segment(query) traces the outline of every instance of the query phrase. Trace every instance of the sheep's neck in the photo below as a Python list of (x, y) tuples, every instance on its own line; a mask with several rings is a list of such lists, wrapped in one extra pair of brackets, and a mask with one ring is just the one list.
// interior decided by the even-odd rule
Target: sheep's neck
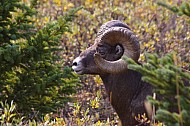
[[(106, 90), (107, 91), (110, 98), (114, 96), (115, 97), (121, 98), (124, 97), (128, 99), (130, 103), (130, 101), (135, 95), (140, 88), (142, 88), (142, 87), (141, 83), (139, 83), (141, 80), (141, 75), (138, 73), (130, 70), (126, 72), (121, 74), (109, 74), (100, 76), (105, 86)], [(112, 100), (111, 98), (110, 100)]]
[(142, 83), (141, 82), (141, 75), (137, 72), (130, 70), (127, 71), (121, 74), (112, 74), (102, 75), (101, 77), (105, 86), (106, 90), (107, 91), (112, 105), (116, 111), (120, 118), (122, 120), (121, 118), (130, 119), (128, 120), (132, 119), (132, 115), (133, 113), (131, 109), (132, 105), (131, 104), (133, 99), (137, 99), (136, 98), (143, 87)]

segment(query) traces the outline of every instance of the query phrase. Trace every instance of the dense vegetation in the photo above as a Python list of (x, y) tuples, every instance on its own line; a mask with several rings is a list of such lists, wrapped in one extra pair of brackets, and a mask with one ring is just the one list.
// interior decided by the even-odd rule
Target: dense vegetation
[[(83, 50), (90, 45), (94, 43), (94, 39), (99, 28), (104, 23), (113, 19), (118, 19), (128, 24), (137, 35), (141, 45), (141, 53), (140, 62), (146, 62), (144, 52), (156, 53), (158, 55), (148, 58), (148, 62), (155, 63), (153, 59), (164, 56), (166, 53), (175, 51), (175, 55), (180, 62), (176, 64), (171, 55), (166, 56), (165, 61), (160, 60), (158, 63), (167, 63), (166, 61), (171, 61), (166, 68), (172, 66), (176, 65), (187, 70), (190, 70), (189, 64), (190, 60), (189, 44), (190, 38), (190, 27), (188, 15), (189, 7), (189, 3), (182, 3), (176, 0), (170, 0), (165, 3), (159, 3), (158, 5), (156, 0), (132, 0), (128, 1), (112, 0), (104, 0), (106, 1), (94, 0), (79, 1), (73, 0), (44, 0), (29, 2), (29, 0), (1, 0), (0, 9), (0, 67), (0, 98), (2, 109), (0, 118), (1, 124), (6, 123), (38, 125), (65, 125), (65, 123), (69, 125), (113, 125), (118, 123), (116, 115), (109, 104), (106, 100), (106, 96), (103, 85), (98, 76), (91, 76), (81, 77), (83, 87), (77, 91), (77, 95), (72, 95), (73, 101), (68, 103), (68, 105), (63, 104), (69, 100), (71, 95), (76, 91), (77, 81), (76, 75), (71, 72), (70, 68), (65, 66), (70, 66), (73, 59)], [(180, 115), (168, 113), (164, 111), (167, 116), (173, 120), (178, 120), (170, 124), (174, 125), (180, 122)], [(181, 79), (186, 75), (179, 69), (179, 84), (181, 84)], [(166, 79), (174, 73), (164, 71)], [(168, 101), (164, 101), (164, 105), (162, 109), (167, 110)], [(168, 125), (167, 120), (160, 119), (158, 114), (157, 119)], [(147, 118), (141, 115), (138, 120), (143, 122)], [(79, 9), (69, 10), (72, 8), (80, 7), (83, 6), (83, 9)], [(154, 104), (161, 103), (150, 98)], [(184, 110), (186, 110), (186, 100), (184, 97)], [(157, 70), (157, 68), (151, 66), (152, 69)], [(162, 65), (158, 67), (165, 68), (166, 67)], [(184, 122), (184, 126), (190, 122)], [(153, 125), (163, 125), (161, 123)], [(38, 117), (45, 114), (44, 117)]]
[(0, 8), (1, 8), (0, 31), (0, 37), (1, 41), (0, 46), (0, 79), (0, 93), (1, 91), (0, 97), (1, 101), (5, 101), (9, 103), (13, 100), (17, 105), (17, 111), (22, 114), (26, 114), (31, 118), (44, 114), (57, 111), (58, 108), (63, 106), (63, 104), (69, 100), (69, 95), (75, 92), (77, 82), (77, 78), (72, 74), (70, 69), (62, 65), (64, 61), (60, 57), (57, 53), (63, 51), (59, 46), (61, 45), (60, 40), (64, 32), (69, 32), (69, 23), (73, 18), (76, 10), (71, 10), (68, 14), (64, 16), (60, 16), (58, 20), (47, 24), (41, 28), (37, 28), (35, 24), (36, 16), (35, 6), (36, 2), (35, 1), (31, 2), (30, 6), (22, 3), (17, 0), (7, 0), (1, 1)]

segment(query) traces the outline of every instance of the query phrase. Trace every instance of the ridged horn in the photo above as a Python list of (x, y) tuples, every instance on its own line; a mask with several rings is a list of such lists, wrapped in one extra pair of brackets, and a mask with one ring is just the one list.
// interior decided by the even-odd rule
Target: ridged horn
[(140, 54), (140, 46), (137, 38), (131, 30), (127, 28), (123, 27), (112, 27), (110, 28), (104, 32), (103, 33), (100, 37), (99, 40), (100, 43), (106, 43), (112, 46), (118, 45), (118, 44), (122, 45), (124, 49), (124, 53), (120, 60), (114, 61), (108, 61), (102, 58), (99, 53), (95, 53), (94, 58), (96, 64), (99, 68), (108, 73), (119, 73), (127, 70), (127, 65), (126, 61), (123, 60), (123, 57), (126, 56), (133, 59), (134, 61), (138, 61)]

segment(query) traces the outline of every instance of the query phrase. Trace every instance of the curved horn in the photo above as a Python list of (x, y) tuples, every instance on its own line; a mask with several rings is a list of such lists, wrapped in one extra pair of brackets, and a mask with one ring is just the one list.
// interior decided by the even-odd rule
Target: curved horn
[(95, 53), (94, 58), (95, 62), (99, 68), (106, 72), (111, 73), (118, 73), (127, 70), (127, 65), (126, 61), (123, 60), (123, 57), (126, 56), (133, 59), (134, 61), (138, 61), (140, 54), (140, 46), (136, 36), (133, 33), (130, 29), (122, 27), (112, 27), (107, 30), (100, 36), (99, 41), (101, 43), (106, 43), (111, 45), (114, 46), (118, 44), (120, 44), (122, 45), (124, 49), (124, 53), (120, 60), (114, 61), (108, 61), (104, 59), (99, 55), (101, 54)]
[(109, 21), (104, 24), (100, 27), (100, 29), (97, 34), (97, 37), (102, 35), (105, 31), (112, 27), (123, 27), (128, 29), (131, 30), (128, 25), (125, 24), (119, 20), (113, 20)]

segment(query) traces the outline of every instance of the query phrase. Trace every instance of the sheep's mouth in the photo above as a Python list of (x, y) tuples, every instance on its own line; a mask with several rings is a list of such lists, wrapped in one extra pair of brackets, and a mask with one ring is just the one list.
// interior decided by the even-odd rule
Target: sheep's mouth
[(81, 69), (74, 69), (74, 72), (78, 74), (83, 74), (83, 70)]
[(74, 70), (75, 72), (79, 72), (83, 70), (78, 69), (80, 70)]
[(82, 70), (77, 70), (75, 71), (77, 74), (82, 72)]

